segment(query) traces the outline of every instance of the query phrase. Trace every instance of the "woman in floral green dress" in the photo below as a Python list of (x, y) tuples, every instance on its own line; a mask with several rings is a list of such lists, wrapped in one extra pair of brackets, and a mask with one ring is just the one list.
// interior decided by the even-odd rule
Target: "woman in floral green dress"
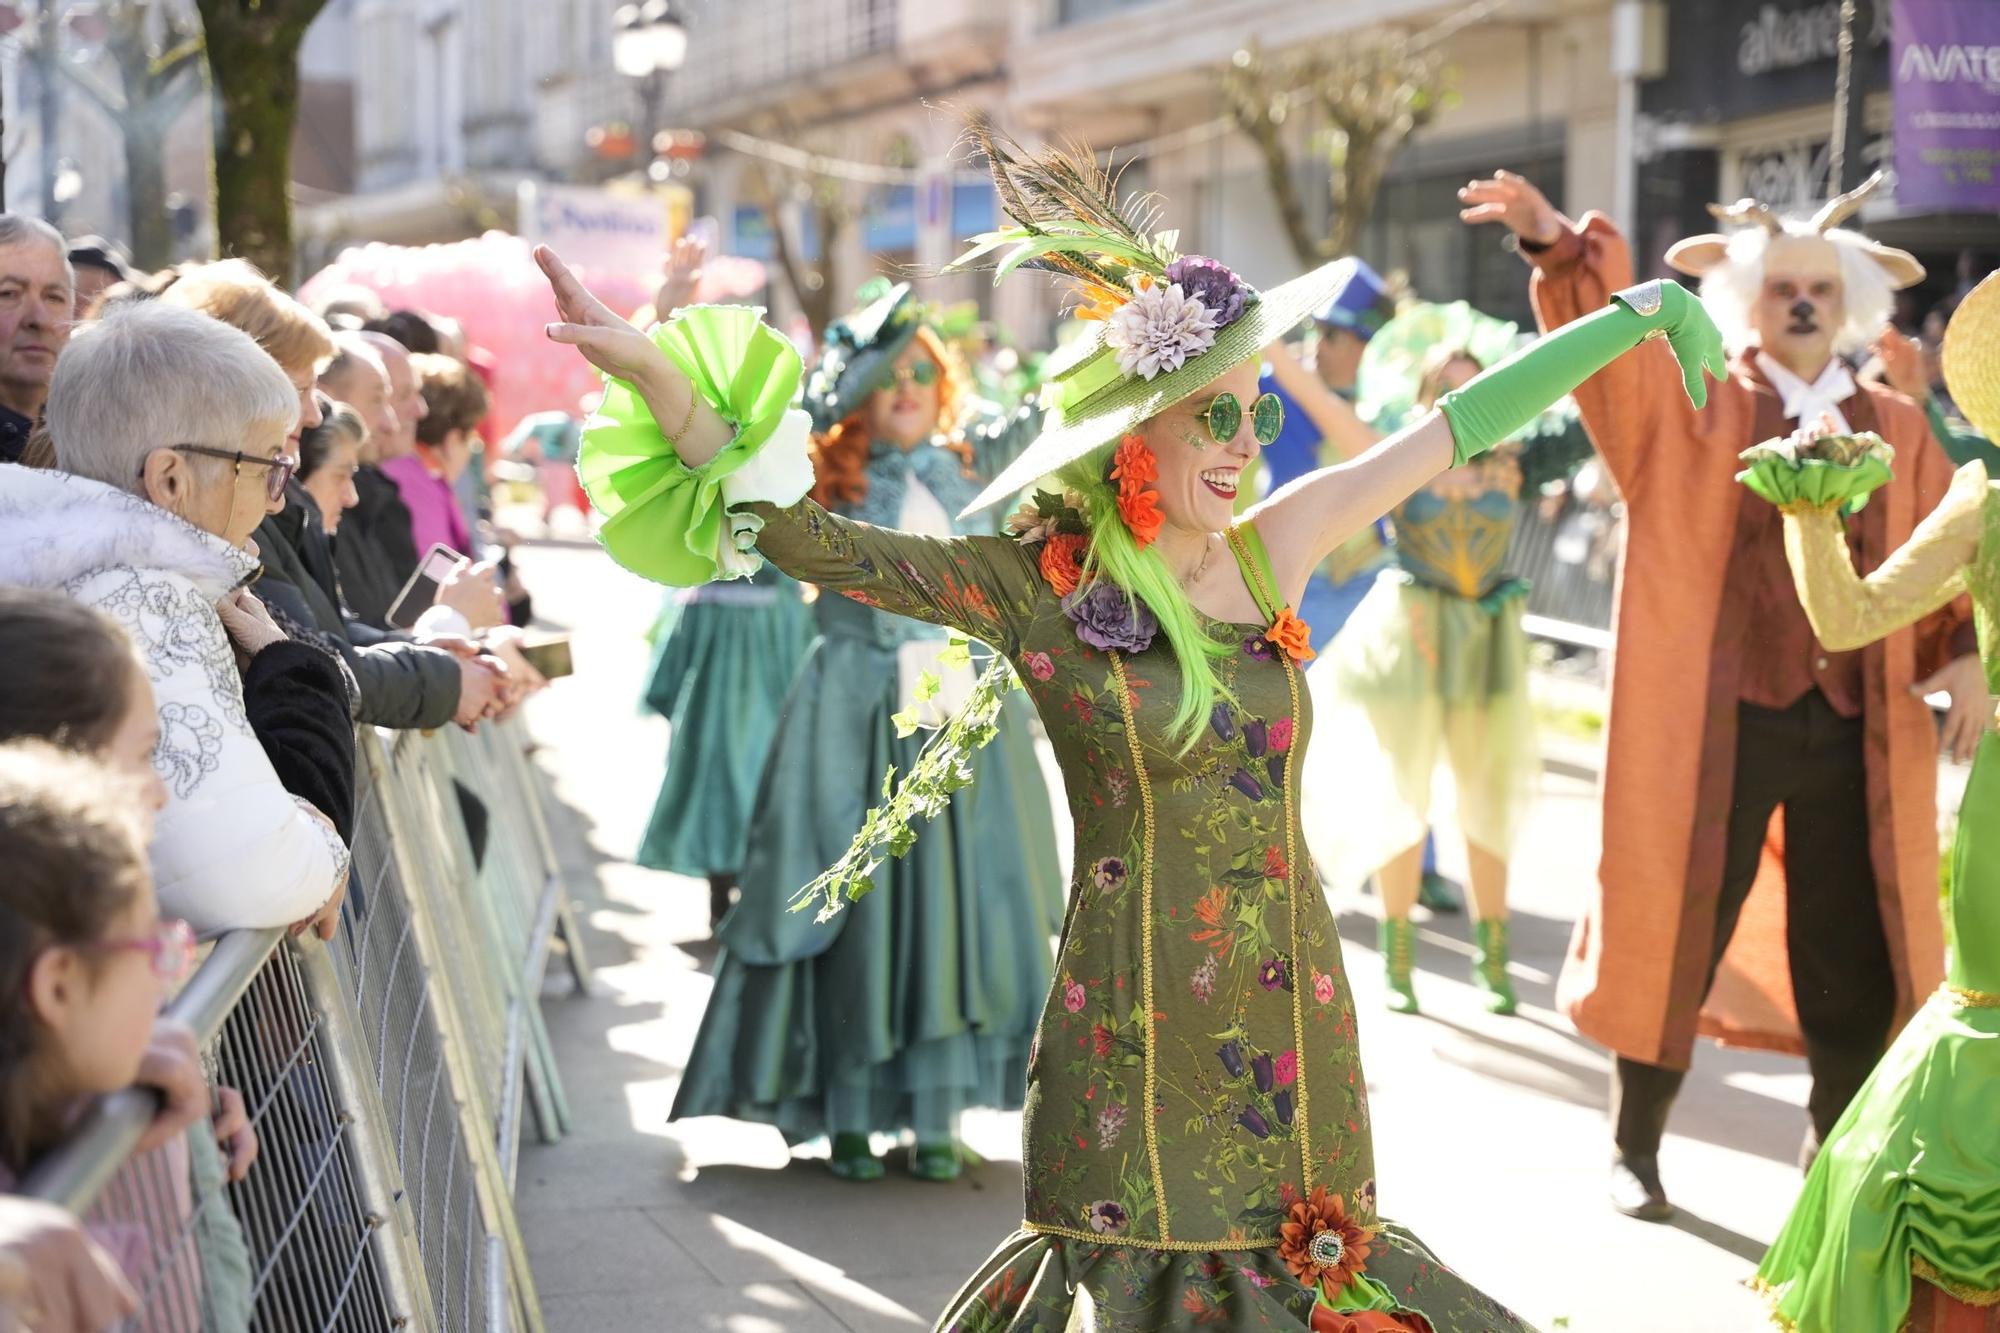
[(1055, 978), (1030, 1064), (1024, 1131), (1025, 1219), (939, 1319), (950, 1330), (1175, 1329), (1516, 1330), (1522, 1322), (1445, 1268), (1408, 1231), (1379, 1219), (1366, 1092), (1336, 929), (1300, 842), (1296, 776), (1310, 726), (1299, 665), (1312, 651), (1291, 604), (1328, 551), (1436, 475), (1500, 442), (1587, 375), (1655, 330), (1672, 340), (1698, 403), (1721, 346), (1699, 303), (1674, 284), (1649, 285), (1478, 377), (1408, 429), (1353, 462), (1299, 479), (1237, 522), (1235, 481), (1277, 431), (1276, 400), (1257, 398), (1258, 352), (1323, 302), (1345, 273), (1337, 263), (1260, 294), (1212, 259), (1178, 256), (1107, 202), (1088, 221), (1051, 214), (1053, 191), (1020, 188), (1036, 171), (1111, 193), (1088, 159), (1027, 161), (987, 143), (1018, 229), (981, 239), (985, 251), (1016, 243), (1075, 280), (1105, 329), (1052, 371), (1044, 433), (971, 507), (1010, 497), (1052, 473), (1065, 489), (1014, 516), (1009, 537), (922, 538), (841, 518), (807, 501), (803, 414), (789, 409), (798, 357), (748, 309), (696, 308), (648, 336), (610, 314), (545, 250), (539, 252), (564, 321), (549, 328), (611, 376), (605, 425), (591, 439), (611, 554), (660, 579), (693, 581), (750, 569), (762, 558), (835, 594), (972, 635), (1009, 659), (1046, 724), (1063, 772), (1075, 828), (1075, 869)]

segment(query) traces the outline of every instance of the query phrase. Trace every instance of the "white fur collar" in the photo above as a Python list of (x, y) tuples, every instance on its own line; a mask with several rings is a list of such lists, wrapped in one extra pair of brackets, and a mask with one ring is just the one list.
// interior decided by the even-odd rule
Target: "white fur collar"
[(102, 569), (124, 567), (172, 572), (188, 579), (210, 600), (223, 596), (256, 571), (258, 559), (151, 503), (105, 484), (64, 473), (15, 465), (0, 465), (0, 582), (50, 589)]

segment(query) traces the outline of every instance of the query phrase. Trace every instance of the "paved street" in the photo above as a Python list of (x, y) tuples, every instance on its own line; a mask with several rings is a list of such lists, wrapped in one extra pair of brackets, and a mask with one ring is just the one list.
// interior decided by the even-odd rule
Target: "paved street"
[[(528, 547), (520, 560), (540, 606), (573, 633), (578, 674), (535, 702), (533, 721), (557, 798), (575, 817), (558, 835), (598, 964), (599, 995), (551, 998), (547, 1010), (577, 1124), (565, 1143), (523, 1148), (519, 1205), (551, 1333), (708, 1328), (739, 1333), (922, 1329), (1019, 1216), (1019, 1117), (986, 1113), (968, 1121), (967, 1139), (988, 1160), (952, 1186), (917, 1183), (896, 1169), (874, 1186), (839, 1183), (816, 1160), (789, 1156), (775, 1130), (716, 1120), (669, 1126), (665, 1118), (708, 991), (705, 886), (630, 866), (660, 775), (665, 726), (635, 710), (658, 591), (616, 568), (593, 545)], [(1603, 1205), (1605, 1058), (1551, 1010), (1554, 974), (1597, 853), (1596, 801), (1587, 783), (1550, 776), (1517, 864), (1513, 902), (1521, 1017), (1488, 1018), (1464, 979), (1470, 954), (1463, 917), (1429, 924), (1420, 943), (1422, 1018), (1384, 1013), (1368, 903), (1337, 903), (1362, 1019), (1384, 1211), (1412, 1227), (1463, 1273), (1542, 1328), (1676, 1332), (1756, 1327), (1760, 1303), (1741, 1286), (1791, 1202), (1805, 1086), (1802, 1064), (1782, 1058), (1701, 1048), (1664, 1154), (1664, 1172), (1683, 1214), (1669, 1227), (1626, 1221)], [(1446, 840), (1446, 870), (1462, 861)]]

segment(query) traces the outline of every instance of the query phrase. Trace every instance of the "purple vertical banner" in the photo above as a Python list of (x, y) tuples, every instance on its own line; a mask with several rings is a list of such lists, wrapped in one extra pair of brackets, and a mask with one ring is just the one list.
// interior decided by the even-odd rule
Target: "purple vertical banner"
[(2000, 0), (1893, 0), (1892, 55), (1896, 197), (1899, 208), (2000, 211)]

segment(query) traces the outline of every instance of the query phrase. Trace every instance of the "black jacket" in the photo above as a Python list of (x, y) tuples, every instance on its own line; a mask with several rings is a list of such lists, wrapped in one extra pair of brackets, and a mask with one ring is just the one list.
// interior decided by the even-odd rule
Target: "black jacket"
[(315, 501), (297, 482), (288, 487), (286, 509), (265, 519), (255, 534), (265, 572), (255, 591), (296, 627), (315, 632), (320, 641), (340, 653), (359, 688), (356, 721), (398, 729), (432, 729), (450, 722), (459, 705), (461, 674), (457, 659), (450, 652), (417, 644), (397, 633), (380, 630), (341, 612), (333, 544), (324, 532)]
[(331, 820), (343, 841), (352, 845), (355, 809), (355, 746), (346, 679), (333, 655), (316, 645), (294, 641), (273, 643), (255, 655), (242, 673), (246, 716), (286, 791), (309, 802)]
[(373, 465), (362, 465), (353, 476), (360, 502), (343, 515), (339, 539), (333, 543), (340, 581), (348, 609), (359, 619), (377, 628), (388, 629), (387, 613), (417, 564), (410, 513), (393, 481)]

